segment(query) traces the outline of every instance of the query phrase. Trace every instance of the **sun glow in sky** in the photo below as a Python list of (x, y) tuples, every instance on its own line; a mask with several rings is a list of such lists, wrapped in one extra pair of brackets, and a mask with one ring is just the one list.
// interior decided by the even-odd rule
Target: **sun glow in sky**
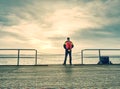
[(75, 47), (72, 52), (80, 52), (81, 49), (92, 48), (120, 48), (119, 43), (120, 45), (120, 34), (119, 36), (120, 28), (120, 0), (18, 0), (0, 0), (0, 48), (34, 48), (41, 52), (46, 53), (62, 53), (64, 52), (63, 45), (64, 42), (69, 35), (75, 46)]

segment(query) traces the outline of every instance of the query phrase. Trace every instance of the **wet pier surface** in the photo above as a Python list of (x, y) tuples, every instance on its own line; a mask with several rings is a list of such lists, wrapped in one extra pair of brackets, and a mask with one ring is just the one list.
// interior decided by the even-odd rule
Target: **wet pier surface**
[(50, 65), (46, 66), (0, 66), (0, 89), (120, 89), (120, 65), (71, 65), (73, 66), (67, 65), (66, 66), (60, 65)]

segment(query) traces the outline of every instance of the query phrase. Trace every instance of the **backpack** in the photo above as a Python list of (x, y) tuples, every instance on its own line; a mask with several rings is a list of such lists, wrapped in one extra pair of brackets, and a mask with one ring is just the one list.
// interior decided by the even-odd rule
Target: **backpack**
[(66, 43), (66, 49), (71, 50), (72, 49), (72, 45), (73, 45), (71, 41), (66, 41), (65, 45)]

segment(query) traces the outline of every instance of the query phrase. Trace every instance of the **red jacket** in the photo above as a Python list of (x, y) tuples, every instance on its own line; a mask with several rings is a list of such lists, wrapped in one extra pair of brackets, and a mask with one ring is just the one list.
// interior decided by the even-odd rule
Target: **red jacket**
[(70, 41), (66, 41), (64, 44), (64, 48), (68, 50), (71, 50), (74, 46), (72, 42)]

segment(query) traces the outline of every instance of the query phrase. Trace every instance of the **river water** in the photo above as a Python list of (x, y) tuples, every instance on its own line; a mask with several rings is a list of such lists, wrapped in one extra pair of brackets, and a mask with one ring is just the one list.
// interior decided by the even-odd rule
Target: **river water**
[[(49, 64), (63, 64), (64, 58), (64, 54), (38, 54), (37, 59), (37, 63), (38, 65)], [(17, 65), (17, 61), (18, 61), (17, 55), (0, 55), (0, 65)], [(19, 60), (19, 64), (22, 65), (34, 65), (35, 63), (35, 56), (33, 55), (22, 55), (20, 56), (21, 58)], [(94, 57), (96, 56), (92, 57), (94, 56), (90, 57), (91, 56), (87, 57), (89, 56), (85, 57), (84, 56), (83, 63), (84, 64), (96, 64), (99, 62), (99, 58), (98, 56)], [(72, 61), (73, 64), (81, 64), (81, 57), (79, 53), (75, 54), (73, 54)], [(109, 59), (113, 64), (120, 64), (120, 57), (116, 56), (117, 57), (113, 56), (110, 56)], [(69, 64), (69, 55), (67, 59), (67, 64)]]

